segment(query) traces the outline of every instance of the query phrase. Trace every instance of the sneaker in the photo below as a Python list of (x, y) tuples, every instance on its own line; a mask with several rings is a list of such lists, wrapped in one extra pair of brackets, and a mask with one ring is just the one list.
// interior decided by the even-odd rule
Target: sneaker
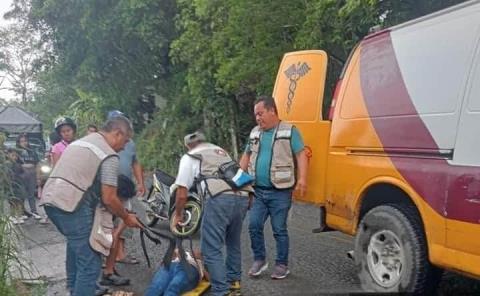
[(26, 215), (21, 215), (23, 216), (18, 217), (23, 220), (26, 220), (30, 217)]
[(100, 285), (107, 286), (121, 286), (128, 285), (130, 284), (130, 280), (117, 274), (103, 274), (102, 278), (100, 282)]
[(41, 224), (48, 224), (48, 217), (44, 216), (46, 217), (42, 217), (39, 222)]
[(266, 270), (267, 270), (268, 266), (268, 262), (264, 261), (254, 261), (254, 262), (248, 273), (248, 275), (254, 277), (258, 276)]
[(35, 213), (31, 213), (34, 218), (38, 220), (42, 219), (42, 216), (38, 215), (40, 214)]
[(109, 294), (111, 292), (109, 288), (101, 285), (98, 283), (96, 283), (96, 285), (95, 296), (101, 296), (107, 294)]
[(19, 224), (23, 224), (24, 222), (23, 220), (12, 216), (10, 217), (9, 218), (10, 222), (15, 225)]
[(272, 279), (284, 279), (290, 272), (287, 266), (282, 264), (277, 264), (275, 267), (274, 271), (271, 276)]
[(241, 288), (240, 281), (232, 281), (234, 282), (230, 282), (230, 295), (235, 296), (241, 296)]

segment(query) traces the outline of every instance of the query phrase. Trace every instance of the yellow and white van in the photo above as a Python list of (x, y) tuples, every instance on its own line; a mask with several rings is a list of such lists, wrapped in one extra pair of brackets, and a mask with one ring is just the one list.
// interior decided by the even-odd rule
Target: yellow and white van
[(328, 119), (322, 118), (322, 106), (328, 54), (319, 50), (292, 52), (285, 55), (279, 70), (273, 95), (277, 101), (280, 118), (296, 125), (304, 137), (309, 157), (308, 192), (301, 200), (317, 204), (321, 210), (321, 224), (355, 236), (355, 261), (363, 288), (372, 291), (391, 292), (402, 291), (422, 293), (433, 289), (441, 268), (480, 278), (480, 1), (471, 1), (367, 36), (353, 50), (338, 81)]

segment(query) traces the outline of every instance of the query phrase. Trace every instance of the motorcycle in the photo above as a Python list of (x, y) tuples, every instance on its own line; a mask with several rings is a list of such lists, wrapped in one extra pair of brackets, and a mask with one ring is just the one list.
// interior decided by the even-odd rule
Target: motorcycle
[(48, 178), (52, 170), (52, 167), (47, 157), (46, 159), (41, 160), (39, 164), (39, 173), (40, 185), (42, 188)]
[[(167, 173), (157, 169), (153, 174), (153, 182), (146, 199), (142, 200), (146, 208), (146, 222), (149, 227), (155, 226), (159, 220), (168, 221), (170, 225), (175, 214), (175, 190), (174, 186), (175, 178)], [(201, 223), (204, 199), (200, 185), (198, 185), (188, 191), (188, 198), (184, 210), (183, 222), (179, 224), (172, 230), (177, 236), (184, 237), (192, 235), (198, 230)]]
[(37, 174), (37, 178), (39, 182), (37, 185), (36, 190), (36, 194), (37, 198), (41, 199), (42, 190), (52, 170), (53, 169), (51, 165), (48, 157), (46, 157), (40, 161), (38, 167)]

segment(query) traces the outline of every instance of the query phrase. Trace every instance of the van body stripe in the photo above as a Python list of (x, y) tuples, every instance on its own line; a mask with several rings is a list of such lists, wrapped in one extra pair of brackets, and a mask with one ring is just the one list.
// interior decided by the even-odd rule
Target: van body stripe
[(402, 77), (391, 40), (390, 34), (387, 32), (362, 42), (360, 57), (360, 77), (363, 96), (373, 125), (385, 151), (398, 171), (419, 195), (438, 213), (446, 218), (472, 223), (480, 223), (480, 167), (450, 165), (445, 159), (432, 159), (396, 156), (392, 150), (402, 148), (430, 149), (441, 152), (430, 132), (416, 111)]

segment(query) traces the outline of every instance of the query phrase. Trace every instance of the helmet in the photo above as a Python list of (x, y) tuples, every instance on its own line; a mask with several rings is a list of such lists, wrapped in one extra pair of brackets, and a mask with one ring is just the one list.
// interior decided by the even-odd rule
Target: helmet
[(109, 111), (107, 115), (107, 119), (110, 119), (114, 117), (121, 116), (126, 117), (126, 115), (122, 112), (118, 110), (111, 110), (113, 111)]
[(75, 123), (72, 118), (66, 117), (59, 117), (55, 122), (54, 127), (57, 133), (61, 132), (60, 131), (60, 128), (65, 125), (68, 125), (72, 127), (75, 132), (77, 127)]

